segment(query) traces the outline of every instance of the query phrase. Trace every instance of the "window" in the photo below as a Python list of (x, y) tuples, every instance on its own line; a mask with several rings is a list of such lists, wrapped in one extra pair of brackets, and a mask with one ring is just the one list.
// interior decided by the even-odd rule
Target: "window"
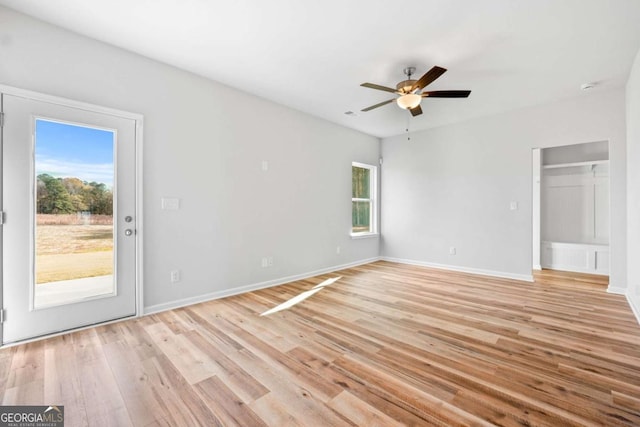
[(353, 162), (352, 165), (352, 228), (351, 235), (358, 236), (371, 235), (377, 233), (376, 220), (376, 214), (377, 210), (376, 199), (376, 176), (377, 168), (374, 166)]

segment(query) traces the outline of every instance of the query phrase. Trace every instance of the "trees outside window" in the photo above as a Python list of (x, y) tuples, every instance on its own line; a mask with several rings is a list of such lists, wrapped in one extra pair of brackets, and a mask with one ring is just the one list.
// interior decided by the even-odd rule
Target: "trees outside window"
[(77, 178), (56, 178), (47, 174), (39, 174), (37, 178), (37, 213), (42, 214), (70, 214), (80, 212), (89, 212), (94, 215), (113, 215), (113, 193), (104, 183), (88, 182), (82, 181)]

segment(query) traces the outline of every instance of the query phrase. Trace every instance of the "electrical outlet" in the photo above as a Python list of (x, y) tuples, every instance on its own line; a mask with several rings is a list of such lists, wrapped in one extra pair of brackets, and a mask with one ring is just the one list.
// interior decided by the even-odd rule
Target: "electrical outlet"
[(267, 260), (267, 265), (268, 267), (272, 267), (274, 264), (274, 262), (273, 257), (268, 257)]
[(172, 270), (170, 273), (170, 279), (172, 283), (176, 283), (180, 281), (181, 279), (180, 270)]
[(268, 267), (268, 259), (267, 257), (263, 257), (261, 260), (261, 267), (264, 267), (262, 268)]
[(454, 247), (450, 247), (449, 252), (450, 255), (456, 255), (456, 248)]

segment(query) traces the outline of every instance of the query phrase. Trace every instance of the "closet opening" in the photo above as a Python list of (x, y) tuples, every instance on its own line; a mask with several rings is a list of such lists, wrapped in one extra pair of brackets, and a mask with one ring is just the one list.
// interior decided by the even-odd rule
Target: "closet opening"
[(533, 258), (532, 262), (534, 270), (547, 269), (609, 276), (610, 199), (609, 194), (609, 149), (607, 141), (587, 143), (533, 150)]

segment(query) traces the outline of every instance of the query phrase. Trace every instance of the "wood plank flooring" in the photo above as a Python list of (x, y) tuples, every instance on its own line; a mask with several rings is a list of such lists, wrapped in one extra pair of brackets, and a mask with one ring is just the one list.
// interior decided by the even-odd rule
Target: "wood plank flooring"
[[(69, 334), (0, 351), (0, 391), (3, 404), (64, 404), (67, 426), (236, 426), (367, 426), (424, 425), (579, 426), (587, 425), (640, 426), (640, 328), (623, 296), (607, 294), (603, 278), (543, 271), (534, 284), (383, 262), (375, 263), (281, 286)], [(290, 309), (260, 318), (263, 312), (337, 275), (341, 279)]]

